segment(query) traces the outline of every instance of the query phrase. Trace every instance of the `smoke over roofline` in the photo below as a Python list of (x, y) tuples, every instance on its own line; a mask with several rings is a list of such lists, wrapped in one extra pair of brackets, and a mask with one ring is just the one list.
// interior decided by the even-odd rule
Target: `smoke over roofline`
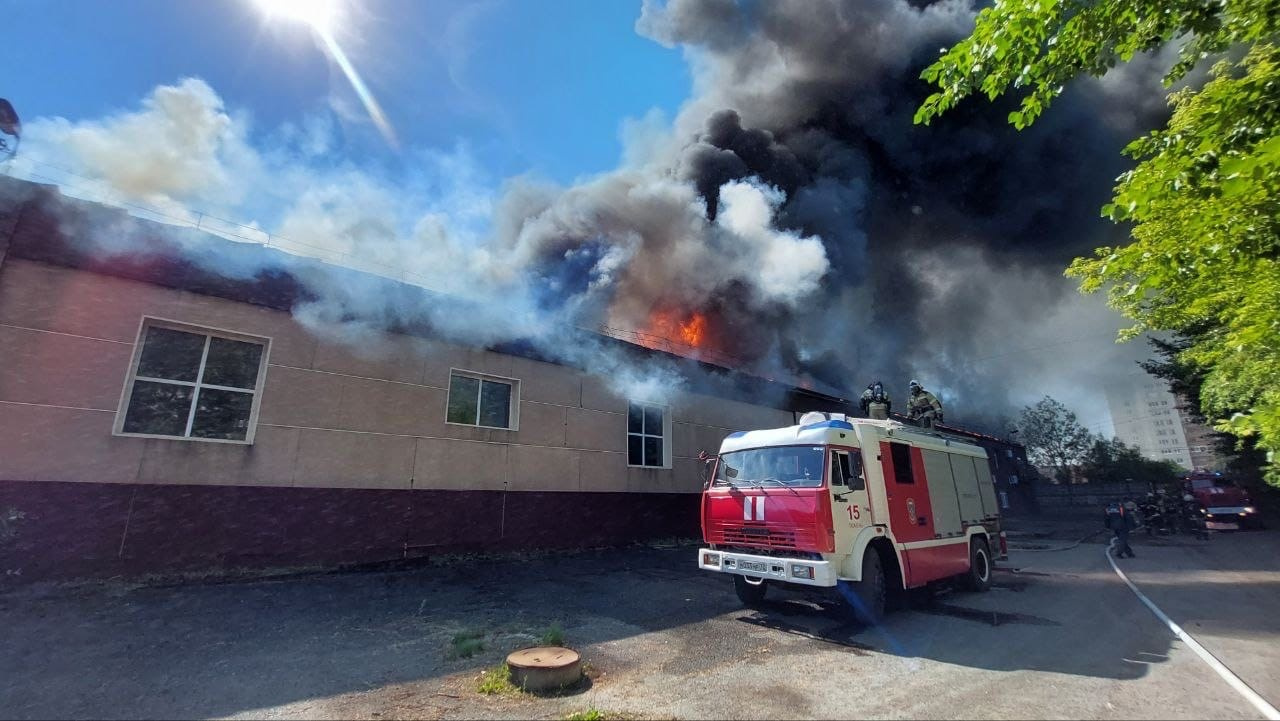
[[(0, 268), (7, 257), (41, 262), (294, 313), (322, 297), (309, 281), (324, 275), (326, 288), (335, 283), (361, 286), (363, 292), (397, 297), (399, 307), (433, 308), (437, 312), (473, 314), (484, 312), (478, 304), (417, 286), (252, 243), (241, 243), (190, 228), (171, 226), (130, 216), (124, 210), (65, 196), (55, 187), (0, 176), (0, 225), (9, 227), (0, 240)], [(852, 403), (842, 397), (773, 380), (567, 325), (556, 332), (563, 348), (597, 345), (636, 362), (654, 358), (681, 374), (689, 391), (748, 402), (785, 401), (789, 407), (810, 410), (845, 411)], [(432, 339), (592, 371), (582, 359), (536, 339), (515, 337), (479, 345), (435, 327), (428, 315), (409, 320), (399, 314), (335, 319), (337, 323), (361, 323), (386, 332)]]

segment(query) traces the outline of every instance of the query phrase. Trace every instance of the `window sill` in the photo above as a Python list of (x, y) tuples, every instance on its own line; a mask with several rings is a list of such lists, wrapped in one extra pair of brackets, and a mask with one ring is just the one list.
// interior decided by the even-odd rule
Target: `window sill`
[(674, 467), (670, 465), (657, 466), (645, 465), (635, 465), (628, 463), (626, 467), (630, 468), (652, 470), (670, 470)]
[(111, 434), (116, 437), (164, 440), (198, 442), (249, 446), (253, 445), (252, 437), (244, 440), (210, 438), (151, 434), (133, 433), (118, 431)]
[(468, 428), (503, 431), (516, 432), (519, 427), (498, 427), (475, 424), (460, 423), (451, 421), (446, 421), (446, 425)]

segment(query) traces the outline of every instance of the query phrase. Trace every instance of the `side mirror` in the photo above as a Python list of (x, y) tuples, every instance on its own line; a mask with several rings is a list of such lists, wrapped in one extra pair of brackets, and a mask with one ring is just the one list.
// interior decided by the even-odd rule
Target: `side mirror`
[(702, 461), (703, 465), (701, 473), (702, 481), (702, 487), (704, 491), (710, 487), (711, 481), (711, 473), (714, 463), (719, 457), (712, 454), (708, 454), (705, 450), (701, 450), (697, 456), (698, 460)]

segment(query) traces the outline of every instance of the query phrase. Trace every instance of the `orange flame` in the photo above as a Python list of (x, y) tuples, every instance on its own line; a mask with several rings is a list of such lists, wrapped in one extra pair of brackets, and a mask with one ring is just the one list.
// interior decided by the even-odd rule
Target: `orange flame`
[(694, 313), (690, 319), (679, 326), (680, 338), (687, 344), (696, 348), (700, 346), (704, 336), (706, 324), (706, 319), (704, 315), (700, 313)]
[(687, 314), (665, 309), (654, 310), (650, 316), (646, 327), (643, 332), (645, 335), (694, 348), (701, 348), (706, 340), (707, 319), (704, 314), (697, 312)]

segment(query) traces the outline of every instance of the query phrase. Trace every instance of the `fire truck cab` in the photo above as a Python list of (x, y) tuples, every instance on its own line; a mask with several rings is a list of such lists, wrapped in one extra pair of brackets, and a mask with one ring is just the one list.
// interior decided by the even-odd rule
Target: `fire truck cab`
[(749, 607), (761, 602), (770, 583), (837, 588), (863, 622), (879, 622), (893, 593), (953, 577), (962, 577), (972, 589), (986, 591), (990, 586), (994, 555), (1006, 556), (997, 502), (985, 450), (962, 439), (892, 421), (848, 418), (838, 414), (808, 413), (797, 426), (731, 433), (723, 442), (703, 489), (701, 519), (705, 546), (697, 552), (701, 569), (732, 575), (739, 598)]

